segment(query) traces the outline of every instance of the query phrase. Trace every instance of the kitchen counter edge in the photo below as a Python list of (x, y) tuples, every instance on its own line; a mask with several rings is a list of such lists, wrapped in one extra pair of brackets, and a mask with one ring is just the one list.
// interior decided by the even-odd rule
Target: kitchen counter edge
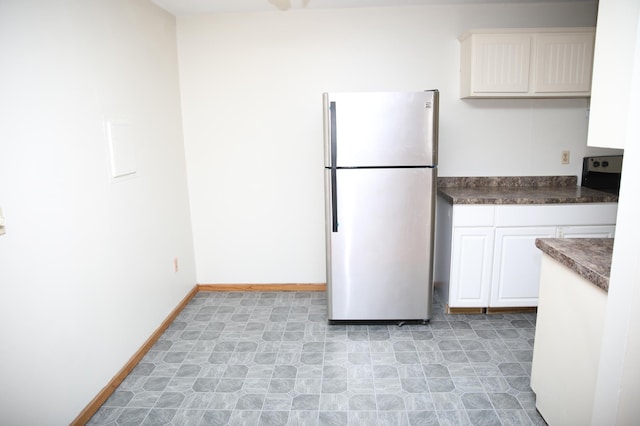
[(583, 238), (569, 239), (547, 238), (538, 238), (535, 242), (536, 247), (549, 256), (575, 272), (598, 287), (608, 292), (612, 253), (613, 249), (613, 238)]

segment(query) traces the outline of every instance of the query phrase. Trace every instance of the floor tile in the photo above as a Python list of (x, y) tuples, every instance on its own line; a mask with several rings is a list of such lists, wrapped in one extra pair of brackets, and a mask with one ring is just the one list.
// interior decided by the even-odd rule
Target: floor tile
[(358, 425), (547, 425), (535, 409), (535, 396), (529, 387), (536, 314), (446, 315), (441, 303), (435, 300), (433, 317), (429, 324), (383, 325), (328, 324), (326, 293), (320, 292), (200, 292), (193, 298), (129, 375), (90, 420), (89, 425)]

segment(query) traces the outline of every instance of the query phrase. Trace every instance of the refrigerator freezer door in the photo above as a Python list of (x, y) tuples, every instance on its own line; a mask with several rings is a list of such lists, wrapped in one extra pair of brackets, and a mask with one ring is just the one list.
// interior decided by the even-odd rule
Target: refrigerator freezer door
[[(324, 171), (327, 189), (327, 276), (330, 320), (384, 320), (427, 319), (431, 317), (432, 294), (432, 267), (434, 200), (432, 195), (435, 188), (435, 170), (429, 168), (345, 169), (337, 171), (336, 187), (331, 188), (330, 170)], [(332, 232), (332, 209), (330, 193), (332, 189), (337, 191), (337, 212), (338, 232)]]
[[(332, 167), (331, 151), (333, 146), (337, 167), (406, 166), (437, 165), (438, 91), (426, 91), (422, 92), (324, 93), (325, 117), (325, 167)], [(332, 124), (335, 131), (331, 131)]]

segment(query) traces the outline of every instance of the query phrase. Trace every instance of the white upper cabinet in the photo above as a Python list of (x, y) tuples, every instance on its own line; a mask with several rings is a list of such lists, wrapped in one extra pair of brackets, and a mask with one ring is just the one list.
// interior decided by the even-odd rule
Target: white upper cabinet
[(461, 36), (461, 98), (530, 97), (590, 97), (591, 78), (595, 28), (558, 28), (552, 29), (498, 29), (469, 31)]
[(640, 0), (608, 0), (599, 2), (598, 8), (597, 27), (593, 73), (592, 97), (591, 99), (587, 146), (624, 149), (627, 140), (634, 140), (632, 128), (640, 115), (637, 104), (631, 101), (640, 94)]

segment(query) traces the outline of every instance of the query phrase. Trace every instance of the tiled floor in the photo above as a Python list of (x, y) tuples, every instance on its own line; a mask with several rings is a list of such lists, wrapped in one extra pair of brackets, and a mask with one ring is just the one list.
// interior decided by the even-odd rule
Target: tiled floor
[(94, 425), (225, 425), (517, 425), (545, 425), (534, 406), (534, 396), (529, 387), (535, 314), (486, 315), (445, 315), (441, 304), (436, 301), (434, 317), (429, 325), (327, 325), (326, 294), (322, 292), (201, 292), (193, 299), (140, 363), (90, 421)]

